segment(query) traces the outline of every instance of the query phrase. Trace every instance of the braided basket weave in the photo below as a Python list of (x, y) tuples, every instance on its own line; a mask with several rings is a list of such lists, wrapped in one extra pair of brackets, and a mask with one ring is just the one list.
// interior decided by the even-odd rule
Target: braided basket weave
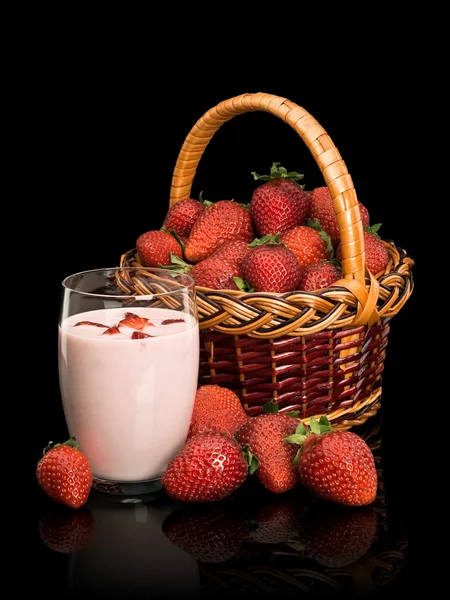
[[(282, 294), (215, 290), (197, 287), (201, 344), (199, 384), (216, 384), (230, 388), (238, 394), (249, 416), (260, 414), (268, 401), (277, 402), (280, 411), (299, 410), (302, 419), (326, 414), (336, 428), (347, 429), (363, 422), (378, 411), (381, 392), (381, 379), (391, 318), (398, 313), (408, 299), (413, 289), (412, 259), (392, 242), (385, 242), (390, 259), (385, 271), (373, 276), (365, 269), (364, 232), (357, 198), (351, 177), (336, 147), (322, 126), (304, 109), (287, 99), (269, 94), (257, 93), (242, 95), (222, 102), (202, 116), (189, 133), (180, 151), (173, 174), (169, 206), (189, 196), (198, 164), (208, 144), (221, 125), (235, 116), (254, 111), (266, 111), (280, 118), (293, 128), (311, 152), (330, 191), (340, 231), (343, 278), (331, 286), (316, 292), (295, 291)], [(141, 277), (133, 281), (125, 270), (118, 276), (118, 284), (128, 292), (149, 293)], [(124, 267), (141, 265), (136, 249), (122, 255), (120, 264)]]

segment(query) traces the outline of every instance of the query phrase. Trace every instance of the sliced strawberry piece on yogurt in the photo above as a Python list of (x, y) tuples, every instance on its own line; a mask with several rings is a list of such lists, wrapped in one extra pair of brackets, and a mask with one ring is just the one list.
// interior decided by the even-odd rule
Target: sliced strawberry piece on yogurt
[(106, 331), (104, 331), (102, 335), (110, 335), (119, 334), (121, 333), (118, 327), (119, 326), (111, 326), (113, 327), (109, 327)]
[(155, 337), (140, 331), (134, 331), (131, 337), (131, 339), (142, 339), (146, 338)]
[(108, 327), (108, 325), (106, 325), (94, 322), (88, 321), (80, 321), (74, 325), (74, 327), (81, 326), (92, 326), (99, 327), (107, 329)]
[(131, 328), (136, 330), (140, 330), (147, 326), (153, 324), (146, 318), (140, 317), (133, 313), (127, 312), (124, 319), (121, 320), (118, 325)]

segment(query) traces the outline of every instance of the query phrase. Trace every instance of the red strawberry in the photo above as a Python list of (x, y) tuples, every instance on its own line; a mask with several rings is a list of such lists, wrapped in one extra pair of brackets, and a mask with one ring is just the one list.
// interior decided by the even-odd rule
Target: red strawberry
[(302, 278), (299, 285), (299, 290), (310, 291), (314, 291), (325, 288), (331, 285), (336, 281), (342, 278), (342, 272), (340, 267), (330, 262), (320, 262), (318, 263), (309, 265), (304, 269)]
[(92, 484), (93, 476), (88, 460), (76, 447), (76, 438), (71, 438), (66, 443), (54, 445), (50, 443), (45, 450), (45, 454), (38, 464), (37, 469), (37, 480), (43, 491), (53, 500), (73, 508), (79, 508), (85, 504), (88, 498)]
[(168, 231), (173, 230), (181, 238), (187, 238), (189, 235), (196, 220), (203, 211), (208, 203), (204, 203), (194, 199), (188, 198), (178, 202), (170, 207), (163, 222), (163, 228)]
[(262, 237), (266, 235), (274, 235), (278, 233), (284, 233), (296, 226), (303, 224), (309, 216), (309, 196), (296, 181), (304, 177), (296, 172), (287, 173), (286, 169), (277, 165), (281, 163), (273, 163), (269, 176), (262, 176), (252, 173), (256, 180), (262, 180), (266, 182), (256, 189), (253, 193), (250, 204), (250, 213), (257, 232)]
[(190, 272), (196, 286), (204, 287), (214, 289), (224, 289), (235, 290), (239, 289), (233, 277), (240, 277), (241, 273), (237, 265), (231, 261), (211, 256), (199, 262), (194, 266)]
[[(375, 275), (385, 270), (389, 261), (389, 255), (383, 240), (381, 240), (377, 232), (381, 225), (382, 224), (378, 224), (368, 227), (364, 233), (365, 254), (366, 260), (366, 268), (374, 275)], [(342, 260), (342, 250), (340, 244), (337, 249), (336, 255), (339, 260)]]
[(188, 505), (182, 507), (167, 517), (162, 526), (162, 531), (171, 542), (186, 552), (193, 555), (199, 562), (218, 563), (229, 560), (238, 553), (244, 540), (248, 534), (248, 528), (244, 520), (238, 517), (232, 507), (220, 502), (218, 503), (204, 506)]
[(211, 502), (220, 500), (232, 494), (246, 479), (248, 465), (241, 448), (229, 435), (221, 433), (201, 433), (190, 438), (182, 449), (170, 463), (161, 479), (163, 487), (168, 495), (174, 499), (186, 502)]
[(163, 266), (171, 264), (171, 253), (179, 257), (182, 257), (182, 248), (176, 239), (167, 232), (158, 230), (152, 230), (146, 232), (139, 236), (136, 242), (136, 249), (141, 261), (144, 266), (153, 267)]
[(243, 240), (234, 240), (224, 244), (213, 253), (209, 258), (219, 258), (228, 260), (234, 263), (239, 267), (241, 264), (243, 258), (248, 251), (249, 247), (247, 242)]
[(338, 568), (350, 565), (365, 555), (373, 544), (377, 530), (377, 517), (373, 507), (348, 507), (321, 502), (311, 506), (307, 510), (299, 528), (299, 537), (305, 552), (322, 565), (332, 568)]
[(257, 292), (268, 292), (283, 293), (297, 289), (302, 276), (302, 270), (293, 252), (286, 247), (269, 242), (252, 248), (247, 253), (243, 259), (241, 265), (242, 278)]
[[(333, 246), (336, 247), (340, 240), (340, 233), (336, 215), (333, 208), (333, 202), (329, 190), (327, 186), (315, 188), (312, 192), (310, 202), (310, 218), (318, 220), (323, 230), (330, 236)], [(362, 222), (365, 229), (369, 224), (369, 212), (360, 202), (359, 204)]]
[(206, 258), (226, 242), (239, 239), (250, 242), (254, 237), (251, 219), (249, 211), (237, 202), (228, 200), (221, 200), (208, 207), (203, 211), (194, 224), (185, 246), (185, 258), (192, 263), (196, 263)]
[(328, 259), (332, 256), (333, 250), (329, 236), (322, 230), (318, 221), (313, 221), (309, 220), (307, 226), (298, 226), (291, 229), (280, 237), (280, 242), (290, 249), (295, 255), (301, 267), (302, 267)]
[(203, 385), (197, 389), (188, 437), (189, 438), (199, 433), (208, 432), (218, 432), (227, 433), (233, 437), (239, 429), (249, 418), (243, 408), (239, 397), (232, 391), (226, 388), (216, 385)]
[(69, 554), (81, 550), (91, 538), (94, 520), (91, 512), (85, 506), (75, 512), (63, 506), (54, 505), (47, 513), (40, 517), (39, 522), (39, 533), (42, 540), (52, 551)]
[(147, 325), (153, 325), (150, 323), (148, 318), (140, 317), (133, 313), (127, 312), (124, 319), (121, 320), (118, 324), (119, 327), (124, 326), (137, 330), (141, 330)]
[(250, 418), (236, 434), (236, 439), (243, 448), (247, 447), (259, 462), (259, 467), (254, 474), (270, 492), (282, 493), (294, 488), (297, 484), (298, 480), (293, 462), (296, 454), (296, 448), (283, 439), (295, 433), (299, 420), (284, 414), (262, 414), (257, 416)]
[(365, 441), (352, 431), (331, 431), (331, 427), (327, 419), (323, 416), (318, 423), (313, 416), (310, 420), (310, 432), (306, 435), (298, 431), (287, 440), (302, 445), (295, 460), (298, 476), (301, 483), (320, 498), (340, 504), (351, 506), (369, 505), (375, 500), (377, 488), (377, 474), (373, 454)]

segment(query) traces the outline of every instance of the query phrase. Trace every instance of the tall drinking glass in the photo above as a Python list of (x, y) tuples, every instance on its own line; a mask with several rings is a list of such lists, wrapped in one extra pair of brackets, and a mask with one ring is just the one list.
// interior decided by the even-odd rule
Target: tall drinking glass
[(71, 275), (64, 280), (59, 325), (59, 376), (63, 407), (69, 434), (76, 437), (81, 451), (88, 457), (96, 481), (108, 490), (108, 485), (121, 484), (148, 483), (151, 490), (160, 487), (160, 478), (168, 464), (185, 443), (189, 427), (197, 385), (199, 361), (199, 333), (195, 289), (192, 278), (161, 269), (131, 267), (92, 270)]

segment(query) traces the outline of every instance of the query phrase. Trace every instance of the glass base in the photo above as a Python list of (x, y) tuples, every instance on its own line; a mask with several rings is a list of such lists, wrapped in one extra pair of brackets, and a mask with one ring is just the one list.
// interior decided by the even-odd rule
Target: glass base
[(139, 496), (153, 493), (161, 490), (162, 488), (161, 478), (158, 478), (150, 480), (133, 482), (119, 482), (106, 480), (97, 478), (94, 475), (92, 486), (95, 490), (102, 492), (119, 496)]

